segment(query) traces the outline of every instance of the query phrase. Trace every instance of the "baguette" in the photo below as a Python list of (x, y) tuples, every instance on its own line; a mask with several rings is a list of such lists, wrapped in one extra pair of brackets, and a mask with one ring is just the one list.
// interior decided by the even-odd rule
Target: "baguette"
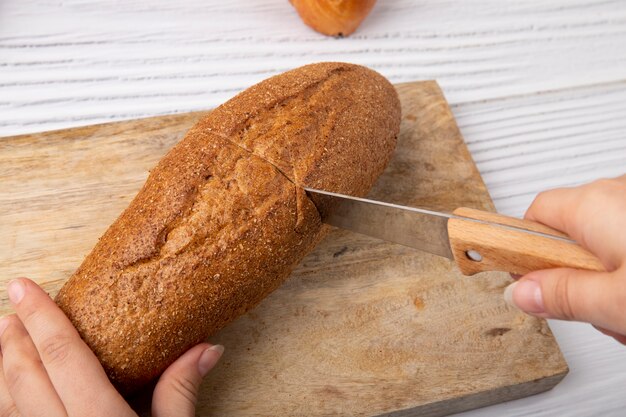
[(362, 66), (340, 63), (319, 63), (298, 68), (268, 79), (248, 89), (211, 112), (188, 131), (184, 138), (162, 158), (130, 205), (108, 229), (58, 294), (56, 301), (97, 356), (112, 382), (125, 395), (150, 382), (187, 349), (202, 341), (251, 308), (279, 286), (325, 233), (317, 208), (301, 187), (306, 186), (359, 196), (366, 194), (386, 165), (395, 146), (400, 122), (400, 104), (393, 86), (379, 74)]

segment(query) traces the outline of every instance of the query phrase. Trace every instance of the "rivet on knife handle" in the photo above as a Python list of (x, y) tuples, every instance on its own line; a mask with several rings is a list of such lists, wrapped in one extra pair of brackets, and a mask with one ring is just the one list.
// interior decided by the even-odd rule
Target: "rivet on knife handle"
[[(448, 233), (453, 254), (456, 262), (463, 274), (470, 275), (485, 271), (506, 271), (518, 274), (523, 274), (536, 270), (560, 267), (566, 267), (598, 271), (604, 271), (605, 269), (599, 259), (561, 233), (548, 227), (532, 221), (517, 219), (473, 209), (461, 208), (454, 211), (455, 217), (448, 219)], [(512, 228), (530, 230), (536, 234), (517, 231)], [(483, 221), (465, 220), (465, 218)]]

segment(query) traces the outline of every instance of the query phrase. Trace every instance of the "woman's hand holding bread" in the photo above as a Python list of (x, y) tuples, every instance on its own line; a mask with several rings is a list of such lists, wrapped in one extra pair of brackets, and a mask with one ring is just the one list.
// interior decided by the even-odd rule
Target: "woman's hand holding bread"
[[(2, 350), (0, 368), (0, 416), (22, 417), (39, 416), (120, 416), (136, 416), (134, 411), (112, 385), (95, 355), (82, 340), (73, 325), (49, 296), (30, 279), (20, 278), (9, 283), (8, 292), (11, 303), (16, 313), (0, 319), (0, 345)], [(221, 346), (202, 343), (190, 349), (169, 366), (161, 376), (155, 388), (152, 403), (152, 415), (156, 417), (194, 416), (196, 397), (201, 380), (218, 361), (223, 350)]]

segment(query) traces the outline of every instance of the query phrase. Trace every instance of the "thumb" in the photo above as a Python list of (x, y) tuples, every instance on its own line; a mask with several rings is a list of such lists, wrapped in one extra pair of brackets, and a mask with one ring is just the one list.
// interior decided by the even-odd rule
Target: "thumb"
[(161, 376), (154, 390), (152, 402), (152, 413), (153, 417), (194, 416), (198, 391), (203, 377), (213, 368), (220, 358), (224, 350), (224, 346), (202, 343), (190, 349), (169, 366)]
[(621, 334), (626, 334), (626, 321), (620, 307), (624, 298), (624, 285), (619, 285), (613, 273), (587, 271), (565, 268), (557, 268), (547, 270), (533, 271), (507, 287), (504, 297), (508, 303), (529, 314), (540, 317), (587, 322)]

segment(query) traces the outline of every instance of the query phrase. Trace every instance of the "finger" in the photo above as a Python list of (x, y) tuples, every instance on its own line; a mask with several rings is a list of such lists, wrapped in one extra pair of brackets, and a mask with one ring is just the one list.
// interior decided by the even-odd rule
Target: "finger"
[[(2, 365), (3, 356), (0, 350), (0, 416), (7, 417), (20, 417), (16, 407), (10, 394), (4, 377), (4, 373)], [(0, 334), (1, 337), (1, 331)]]
[(19, 319), (14, 314), (0, 320), (0, 344), (3, 354), (3, 379), (14, 404), (21, 415), (26, 416), (65, 416), (65, 409), (52, 384), (39, 358), (38, 352), (28, 334)]
[(600, 258), (607, 270), (611, 271), (620, 268), (626, 253), (626, 234), (616, 232), (626, 229), (626, 218), (623, 214), (626, 210), (626, 200), (623, 196), (626, 192), (626, 181), (623, 177), (615, 179), (603, 179), (584, 186), (572, 188), (563, 188), (540, 193), (535, 199), (524, 216), (528, 219), (534, 220), (564, 232)]
[(505, 292), (505, 298), (509, 303), (530, 314), (541, 317), (588, 322), (620, 334), (626, 334), (626, 319), (622, 310), (626, 296), (623, 285), (614, 273), (605, 273), (584, 271), (566, 268), (558, 268), (531, 272), (518, 281), (510, 285)]
[(588, 192), (589, 184), (582, 185), (584, 186), (558, 188), (542, 192), (537, 195), (525, 214), (525, 218), (543, 223), (557, 229), (565, 232), (573, 238), (580, 238), (578, 225), (576, 221), (578, 214), (576, 208), (583, 204), (583, 197), (585, 192)]
[(194, 416), (198, 392), (202, 378), (213, 368), (220, 358), (224, 349), (221, 345), (212, 346), (204, 343), (190, 349), (167, 368), (160, 378), (155, 388), (152, 403), (152, 416), (157, 417)]
[(33, 342), (54, 387), (69, 415), (123, 415), (132, 412), (127, 404), (111, 384), (96, 357), (82, 340), (70, 321), (47, 294), (33, 282), (23, 277), (10, 282), (8, 286), (9, 297), (17, 314)]
[(626, 345), (626, 336), (603, 328), (602, 327), (593, 325), (594, 329), (595, 328), (602, 333), (613, 338), (620, 343)]

